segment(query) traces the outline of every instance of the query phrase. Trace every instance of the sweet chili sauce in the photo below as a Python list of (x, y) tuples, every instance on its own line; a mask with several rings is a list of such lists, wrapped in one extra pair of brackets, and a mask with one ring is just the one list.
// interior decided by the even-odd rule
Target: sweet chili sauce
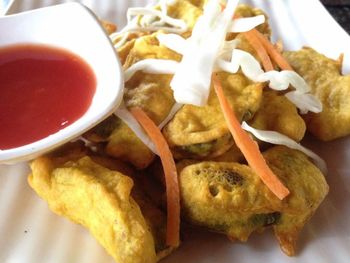
[(0, 49), (0, 150), (10, 149), (31, 143), (46, 137), (72, 124), (86, 112), (92, 101), (96, 87), (96, 79), (94, 73), (88, 64), (75, 54), (65, 50), (43, 45), (24, 44), (5, 47)]

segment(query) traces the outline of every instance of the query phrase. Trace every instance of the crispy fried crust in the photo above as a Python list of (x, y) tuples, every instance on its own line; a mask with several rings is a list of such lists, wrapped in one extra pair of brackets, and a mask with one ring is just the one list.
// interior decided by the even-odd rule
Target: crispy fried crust
[(102, 148), (103, 153), (108, 155), (119, 159), (129, 163), (136, 167), (138, 169), (143, 169), (147, 167), (152, 161), (154, 157), (153, 153), (133, 132), (124, 122), (114, 115), (112, 115), (83, 135), (85, 138), (94, 143), (100, 148)]
[(305, 122), (298, 113), (297, 109), (294, 104), (289, 101), (285, 96), (281, 95), (274, 91), (268, 90), (263, 93), (263, 97), (261, 105), (259, 109), (254, 116), (249, 122), (251, 126), (257, 129), (266, 130), (270, 130), (275, 131), (281, 133), (298, 142), (302, 140), (305, 134), (306, 128)]
[(101, 244), (112, 257), (118, 262), (156, 262), (156, 255), (153, 238), (139, 207), (130, 195), (133, 184), (132, 179), (119, 173), (105, 168), (95, 163), (88, 157), (81, 158), (77, 161), (69, 161), (57, 167), (51, 159), (43, 157), (32, 162), (31, 166), (32, 172), (28, 179), (29, 184), (42, 198), (48, 202), (49, 206), (52, 211), (88, 228), (92, 234)]
[(350, 93), (350, 75), (344, 76), (341, 75), (341, 60), (332, 60), (310, 48), (304, 48), (298, 51), (285, 52), (284, 55), (292, 66), (306, 81), (310, 85), (312, 94), (318, 97), (323, 106), (323, 111), (317, 114), (311, 113), (304, 116), (307, 125), (307, 129), (318, 138), (324, 141), (328, 141), (345, 136), (350, 135), (350, 105), (349, 101)]
[[(181, 108), (170, 122), (163, 128), (163, 133), (171, 148), (176, 150), (176, 155), (179, 159), (183, 158), (194, 157), (195, 152), (191, 151), (192, 156), (180, 152), (175, 148), (181, 147), (183, 151), (187, 149), (192, 149), (197, 144), (212, 144), (217, 142), (230, 135), (229, 131), (222, 113), (218, 99), (213, 89), (211, 89), (207, 105), (200, 107), (189, 105), (185, 105)], [(237, 116), (240, 120), (252, 117), (254, 113), (258, 110), (262, 96), (262, 92), (263, 84), (259, 84), (253, 83), (241, 74), (228, 74), (223, 72), (218, 74), (223, 86), (225, 94), (229, 102), (233, 107)], [(232, 140), (226, 140), (225, 144), (213, 151), (208, 151), (208, 154), (202, 153), (197, 154), (198, 158), (211, 157), (217, 156), (224, 153), (221, 148), (225, 147), (226, 152), (232, 145)]]
[(307, 158), (303, 153), (280, 146), (276, 146), (268, 150), (264, 155), (268, 164), (274, 172), (287, 187), (291, 193), (288, 197), (281, 201), (264, 185), (260, 179), (248, 166), (237, 163), (211, 162), (190, 163), (187, 167), (182, 162), (180, 176), (180, 184), (183, 216), (192, 223), (206, 227), (213, 231), (225, 233), (231, 239), (246, 241), (253, 231), (259, 231), (269, 225), (273, 225), (276, 236), (280, 243), (281, 248), (287, 255), (291, 256), (295, 254), (297, 237), (303, 226), (312, 215), (328, 192), (328, 186), (322, 174)]

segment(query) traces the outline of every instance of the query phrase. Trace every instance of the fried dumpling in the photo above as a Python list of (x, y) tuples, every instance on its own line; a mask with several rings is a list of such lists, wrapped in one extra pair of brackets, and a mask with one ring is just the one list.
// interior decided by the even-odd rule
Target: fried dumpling
[[(234, 143), (223, 116), (219, 102), (214, 90), (211, 89), (207, 105), (200, 107), (189, 105), (185, 105), (178, 111), (174, 117), (163, 129), (163, 133), (176, 159), (192, 158), (199, 159), (210, 158), (218, 156), (227, 151)], [(223, 72), (218, 74), (222, 84), (226, 97), (233, 108), (239, 120), (246, 120), (251, 118), (258, 109), (261, 101), (263, 84), (250, 82), (243, 74), (228, 74)]]
[(151, 163), (154, 158), (154, 154), (134, 133), (124, 122), (114, 115), (112, 115), (83, 135), (84, 137), (91, 142), (98, 145), (99, 149), (100, 147), (104, 153), (108, 155), (119, 159), (129, 163), (138, 169), (142, 169), (146, 167)]
[(276, 236), (280, 243), (281, 249), (288, 255), (295, 255), (296, 241), (299, 233), (306, 222), (316, 210), (328, 192), (328, 186), (323, 176), (316, 166), (311, 163), (305, 155), (297, 151), (281, 146), (270, 148), (264, 155), (268, 164), (273, 171), (287, 187), (291, 194), (281, 201), (266, 187), (258, 176), (247, 166), (239, 163), (217, 162), (202, 162), (186, 166), (180, 172), (179, 178), (182, 207), (182, 215), (191, 223), (209, 228), (210, 230), (224, 233), (231, 239), (237, 239), (241, 241), (246, 241), (252, 232), (261, 230), (272, 224)]
[(287, 136), (295, 141), (299, 142), (303, 139), (306, 129), (305, 123), (301, 116), (298, 113), (297, 109), (293, 103), (288, 100), (284, 95), (280, 95), (276, 92), (271, 90), (263, 91), (263, 97), (261, 105), (259, 109), (254, 116), (249, 122), (251, 126), (257, 129), (264, 130), (269, 130), (278, 132)]
[(298, 73), (303, 77), (311, 88), (311, 92), (322, 102), (323, 108), (322, 112), (318, 113), (309, 113), (304, 116), (307, 125), (307, 129), (318, 138), (324, 141), (328, 141), (345, 136), (350, 134), (350, 105), (349, 101), (350, 93), (350, 75), (345, 76), (341, 75), (341, 62), (330, 59), (314, 50), (310, 48), (304, 48), (298, 51), (284, 52), (284, 55), (295, 70)]
[(49, 206), (52, 211), (88, 228), (91, 233), (117, 262), (131, 262), (154, 263), (172, 251), (165, 246), (166, 215), (153, 204), (143, 191), (138, 182), (134, 185), (134, 180), (130, 177), (123, 174), (117, 170), (129, 173), (133, 173), (131, 169), (116, 160), (112, 160), (101, 157), (88, 157), (80, 151), (73, 151), (67, 154), (66, 150), (63, 156), (47, 156), (38, 158), (31, 163), (31, 173), (28, 179), (30, 185), (40, 197), (47, 201)]

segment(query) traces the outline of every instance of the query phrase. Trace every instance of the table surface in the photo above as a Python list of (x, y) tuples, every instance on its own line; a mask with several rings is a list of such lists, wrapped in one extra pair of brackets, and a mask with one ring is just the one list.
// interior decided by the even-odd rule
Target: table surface
[(321, 0), (321, 1), (325, 6), (327, 9), (343, 28), (350, 34), (350, 0)]

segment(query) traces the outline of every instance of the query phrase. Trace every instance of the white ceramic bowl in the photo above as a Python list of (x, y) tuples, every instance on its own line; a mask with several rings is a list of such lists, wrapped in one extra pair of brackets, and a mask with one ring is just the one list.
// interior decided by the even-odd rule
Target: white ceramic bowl
[[(86, 113), (75, 122), (54, 134), (33, 143), (16, 148), (5, 150), (0, 150), (0, 163), (13, 163), (31, 159), (73, 139), (92, 127), (112, 113), (121, 102), (123, 91), (123, 80), (122, 69), (117, 55), (109, 38), (95, 16), (89, 9), (82, 5), (77, 3), (68, 3), (44, 8), (0, 18), (0, 48), (10, 45), (23, 43), (40, 44), (48, 45), (68, 50), (79, 56), (89, 64), (95, 74), (97, 83), (96, 91), (91, 104)], [(0, 129), (6, 129), (6, 127), (0, 127)]]

